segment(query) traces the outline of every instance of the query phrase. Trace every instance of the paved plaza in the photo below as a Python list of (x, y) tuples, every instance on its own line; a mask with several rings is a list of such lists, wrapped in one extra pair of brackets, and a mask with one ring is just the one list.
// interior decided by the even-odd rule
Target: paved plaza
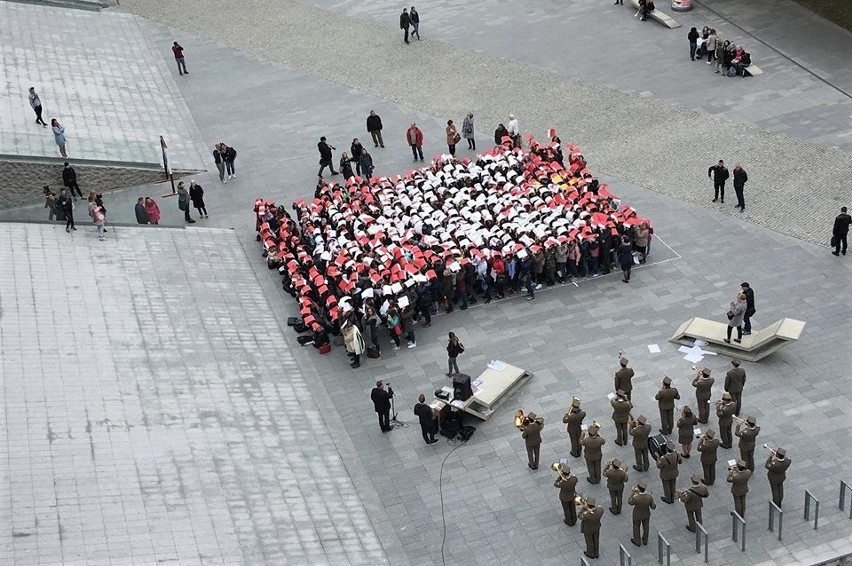
[[(579, 529), (564, 526), (549, 463), (568, 454), (568, 440), (560, 421), (573, 394), (604, 427), (604, 457), (632, 461), (632, 449), (615, 447), (608, 400), (618, 351), (624, 351), (635, 369), (634, 409), (659, 424), (652, 397), (663, 374), (673, 377), (686, 404), (695, 404), (688, 382), (694, 372), (667, 340), (679, 323), (695, 315), (718, 320), (742, 280), (757, 290), (757, 328), (786, 316), (808, 321), (802, 340), (757, 364), (749, 364), (744, 413), (756, 415), (762, 429), (758, 444), (784, 445), (793, 463), (786, 485), (784, 541), (766, 531), (769, 487), (760, 466), (750, 484), (747, 553), (730, 540), (731, 497), (727, 484), (718, 481), (705, 505), (711, 564), (811, 564), (852, 551), (850, 521), (835, 507), (839, 480), (850, 481), (850, 383), (842, 376), (851, 363), (848, 290), (852, 265), (814, 244), (840, 206), (841, 186), (802, 196), (798, 204), (770, 194), (792, 170), (789, 151), (837, 180), (850, 154), (814, 145), (832, 120), (813, 125), (811, 134), (766, 133), (767, 124), (737, 125), (727, 118), (667, 106), (664, 96), (606, 90), (500, 58), (480, 29), (472, 29), (467, 46), (424, 39), (409, 56), (393, 31), (395, 12), (375, 26), (367, 3), (349, 2), (338, 13), (284, 1), (282, 14), (266, 14), (267, 2), (197, 12), (191, 2), (127, 2), (121, 5), (181, 28), (182, 32), (140, 19), (137, 25), (164, 65), (174, 38), (192, 51), (193, 80), (178, 87), (206, 146), (224, 138), (239, 150), (237, 178), (222, 186), (214, 174), (198, 174), (212, 218), (185, 230), (116, 226), (116, 239), (98, 247), (91, 228), (70, 236), (50, 226), (8, 227), (0, 260), (42, 282), (42, 288), (7, 282), (0, 296), (5, 404), (3, 442), (29, 457), (9, 457), (0, 477), (10, 477), (7, 509), (41, 505), (52, 488), (46, 474), (62, 478), (53, 495), (80, 500), (97, 496), (92, 477), (106, 486), (98, 507), (65, 506), (70, 525), (59, 527), (55, 502), (36, 537), (34, 514), (7, 514), (0, 563), (21, 564), (305, 564), (442, 564), (464, 564), (578, 564), (584, 544)], [(457, 118), (474, 103), (481, 148), (509, 107), (521, 115), (523, 129), (539, 135), (555, 124), (564, 140), (580, 143), (593, 171), (656, 226), (651, 258), (625, 286), (615, 275), (540, 292), (534, 305), (515, 298), (435, 318), (431, 329), (417, 329), (417, 349), (394, 352), (387, 340), (381, 357), (351, 371), (340, 347), (326, 357), (299, 346), (284, 322), (296, 309), (260, 256), (251, 207), (258, 194), (283, 203), (311, 194), (317, 169), (316, 140), (323, 134), (341, 151), (355, 135), (366, 139), (363, 121), (372, 107), (384, 118), (386, 149), (373, 152), (379, 174), (402, 172), (411, 165), (403, 131), (414, 120), (425, 130), (427, 155), (440, 153), (447, 114)], [(534, 378), (478, 429), (467, 445), (423, 445), (411, 408), (417, 395), (444, 386), (446, 332), (457, 332), (467, 347), (460, 369), (476, 376), (495, 357), (534, 372)], [(745, 216), (709, 208), (705, 170), (725, 141), (760, 160), (766, 193)], [(7, 327), (34, 318), (52, 329), (37, 350), (59, 349), (62, 362), (31, 367), (21, 361), (35, 346), (7, 362)], [(672, 543), (672, 563), (700, 565), (682, 506), (658, 502), (651, 524)], [(630, 545), (630, 516), (605, 514), (600, 564), (617, 565), (619, 543), (631, 552), (634, 564), (656, 564), (655, 550)], [(530, 472), (511, 414), (519, 407), (545, 416), (542, 470)], [(378, 430), (368, 393), (377, 377), (393, 381), (400, 418), (410, 425), (385, 435)], [(106, 194), (111, 222), (132, 224), (136, 196), (162, 194), (164, 186), (143, 186)], [(547, 95), (494, 97), (484, 81), (496, 64), (517, 74), (504, 87), (516, 93), (535, 83)], [(688, 158), (676, 145), (715, 128), (728, 137)], [(801, 520), (805, 488), (822, 500), (819, 530)], [(340, 46), (366, 32), (375, 45), (364, 60), (353, 60)], [(605, 487), (586, 485), (584, 463), (576, 461), (581, 493), (607, 501)], [(44, 209), (33, 207), (2, 212), (0, 219), (42, 220)], [(184, 224), (173, 199), (160, 199), (165, 226)], [(659, 499), (658, 474), (630, 470), (630, 486), (644, 476)], [(680, 487), (700, 466), (694, 455), (681, 469)], [(647, 34), (651, 46), (666, 30), (646, 27), (623, 34)], [(727, 359), (705, 359), (721, 383)], [(33, 453), (50, 453), (53, 465), (36, 467)], [(122, 514), (129, 518), (115, 534), (109, 527)], [(66, 292), (67, 304), (40, 300)], [(380, 65), (400, 71), (371, 77)], [(616, 9), (605, 2), (595, 22)], [(591, 13), (575, 2), (578, 22)], [(445, 2), (449, 13), (464, 13), (457, 3)], [(589, 106), (588, 116), (570, 112), (574, 107)], [(632, 155), (627, 149), (647, 146), (648, 153)], [(263, 34), (257, 26), (274, 26), (279, 32)], [(323, 39), (328, 47), (306, 56)], [(738, 452), (721, 450), (720, 461)], [(510, 4), (487, 2), (495, 10)]]

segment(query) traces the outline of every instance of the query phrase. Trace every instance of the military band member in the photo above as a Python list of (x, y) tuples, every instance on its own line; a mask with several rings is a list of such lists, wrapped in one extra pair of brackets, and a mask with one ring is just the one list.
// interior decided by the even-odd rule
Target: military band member
[(528, 467), (533, 470), (538, 470), (541, 439), (541, 431), (543, 427), (543, 423), (536, 414), (531, 412), (525, 417), (530, 421), (525, 426), (522, 432), (522, 438), (524, 439), (528, 458)]
[(564, 464), (560, 466), (560, 473), (554, 483), (554, 487), (559, 488), (559, 497), (563, 510), (564, 517), (563, 522), (570, 526), (574, 526), (576, 522), (577, 518), (575, 498), (576, 496), (576, 486), (578, 479), (576, 476), (571, 475), (570, 467)]
[(771, 488), (773, 501), (780, 509), (782, 502), (784, 493), (783, 488), (783, 483), (786, 478), (786, 472), (791, 464), (791, 460), (786, 457), (786, 452), (784, 448), (779, 447), (770, 453), (765, 463), (765, 468), (768, 470), (767, 475)]
[(620, 446), (625, 446), (627, 443), (627, 426), (630, 411), (633, 405), (628, 399), (624, 391), (619, 389), (616, 394), (615, 398), (611, 400), (611, 405), (613, 409), (612, 418), (615, 425), (617, 437), (615, 443)]
[(719, 422), (721, 447), (727, 449), (732, 448), (732, 432), (733, 416), (736, 409), (736, 405), (732, 400), (731, 396), (728, 392), (724, 392), (721, 402), (718, 402), (716, 412)]
[(666, 445), (667, 450), (665, 454), (661, 455), (657, 461), (657, 467), (659, 471), (664, 493), (662, 500), (669, 504), (674, 503), (676, 480), (679, 472), (678, 467), (683, 461), (681, 455), (677, 452), (673, 441), (668, 441)]
[(641, 479), (632, 491), (627, 503), (634, 507), (632, 519), (633, 529), (633, 536), (631, 541), (635, 546), (640, 546), (640, 526), (642, 531), (641, 544), (647, 545), (649, 537), (649, 526), (651, 513), (651, 509), (655, 509), (656, 505), (653, 497), (647, 490), (647, 480)]
[(644, 415), (641, 415), (634, 420), (630, 421), (629, 433), (633, 438), (632, 444), (634, 449), (636, 464), (632, 467), (638, 471), (646, 471), (649, 469), (648, 444), (648, 440), (651, 430), (651, 426)]
[(574, 397), (568, 412), (563, 417), (562, 422), (567, 424), (567, 430), (571, 444), (570, 454), (574, 457), (581, 457), (581, 452), (580, 439), (583, 421), (587, 413), (580, 408), (580, 399)]
[(655, 397), (658, 402), (659, 412), (660, 410), (661, 425), (660, 432), (665, 435), (671, 435), (674, 424), (673, 413), (675, 404), (674, 401), (681, 398), (677, 389), (671, 386), (671, 378), (665, 376), (662, 382), (662, 387), (658, 392)]
[(735, 403), (735, 413), (738, 417), (741, 413), (742, 392), (746, 381), (746, 374), (744, 369), (740, 368), (740, 362), (735, 359), (731, 361), (732, 368), (726, 374), (724, 386), (724, 390), (730, 394)]
[(760, 427), (756, 425), (756, 419), (752, 416), (748, 416), (745, 423), (739, 422), (736, 427), (735, 434), (740, 439), (739, 444), (740, 456), (742, 460), (746, 461), (748, 469), (752, 472), (754, 471), (754, 453), (756, 442), (756, 438), (760, 431)]
[(701, 462), (704, 476), (703, 481), (704, 485), (713, 485), (715, 482), (715, 476), (717, 457), (717, 450), (720, 444), (719, 440), (715, 438), (715, 432), (710, 428), (700, 437), (697, 448), (701, 455)]
[(611, 503), (610, 512), (616, 515), (621, 514), (624, 485), (628, 479), (627, 473), (622, 467), (622, 462), (617, 458), (608, 462), (604, 470), (603, 474), (607, 479), (607, 488), (611, 497)]
[(746, 496), (748, 492), (748, 481), (753, 473), (747, 468), (747, 464), (744, 460), (740, 459), (735, 466), (730, 467), (727, 477), (727, 481), (731, 484), (731, 492), (734, 500), (735, 510), (744, 520), (746, 509)]
[(588, 427), (587, 433), (581, 436), (581, 444), (584, 450), (584, 456), (587, 464), (588, 474), (587, 481), (593, 484), (598, 484), (601, 479), (602, 446), (607, 442), (599, 434), (599, 427), (593, 424)]
[(714, 383), (714, 378), (710, 377), (712, 371), (708, 368), (703, 368), (692, 381), (692, 385), (695, 389), (698, 414), (698, 423), (707, 424), (709, 419), (709, 407), (712, 394), (712, 387)]
[(620, 369), (615, 373), (614, 386), (614, 391), (623, 390), (628, 400), (632, 400), (631, 396), (632, 392), (632, 379), (634, 375), (634, 370), (628, 367), (628, 359), (623, 357), (620, 360)]
[(577, 516), (581, 522), (581, 531), (584, 535), (586, 545), (585, 556), (594, 559), (599, 557), (599, 549), (601, 520), (604, 513), (604, 509), (596, 504), (595, 498), (591, 497), (586, 499), (585, 504)]
[(681, 454), (683, 458), (690, 458), (691, 446), (693, 440), (695, 436), (694, 428), (697, 422), (696, 418), (692, 412), (689, 406), (684, 406), (676, 423), (678, 431), (678, 441), (682, 446), (682, 450)]
[(703, 524), (702, 515), (703, 499), (709, 497), (709, 492), (706, 486), (701, 483), (701, 477), (697, 474), (693, 474), (691, 477), (692, 484), (690, 488), (686, 490), (678, 492), (678, 497), (684, 504), (688, 519), (688, 524), (685, 528), (691, 532), (696, 532), (696, 522)]

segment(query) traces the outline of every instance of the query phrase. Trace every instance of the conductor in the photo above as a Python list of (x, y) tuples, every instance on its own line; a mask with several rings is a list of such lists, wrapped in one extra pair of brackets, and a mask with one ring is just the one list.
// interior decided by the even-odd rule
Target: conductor
[(389, 382), (387, 385), (387, 390), (384, 389), (384, 381), (378, 380), (375, 387), (371, 393), (371, 400), (373, 401), (375, 410), (378, 415), (379, 424), (383, 433), (391, 430), (390, 421), (391, 398), (395, 395)]

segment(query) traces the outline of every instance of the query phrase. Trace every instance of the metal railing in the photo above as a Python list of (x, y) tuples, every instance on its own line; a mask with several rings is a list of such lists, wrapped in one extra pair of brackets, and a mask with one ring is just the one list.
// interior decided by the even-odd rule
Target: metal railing
[(695, 535), (696, 535), (695, 544), (695, 549), (697, 553), (701, 553), (701, 540), (703, 535), (704, 545), (704, 561), (705, 563), (709, 562), (709, 538), (707, 532), (701, 523), (696, 523), (697, 529)]
[[(848, 491), (852, 494), (852, 486), (841, 479), (840, 484), (839, 507), (840, 510), (844, 510), (846, 501), (846, 492)], [(848, 517), (852, 520), (852, 502), (850, 502)]]
[(778, 525), (777, 530), (777, 537), (778, 541), (782, 541), (783, 517), (783, 512), (780, 507), (770, 500), (769, 503), (768, 530), (771, 532), (775, 531), (774, 524), (775, 526), (775, 518), (777, 515), (777, 521)]
[(732, 519), (732, 540), (737, 543), (738, 539), (738, 530), (740, 535), (739, 537), (741, 544), (741, 551), (745, 553), (746, 541), (746, 522), (744, 518), (739, 515), (736, 511), (731, 513)]
[(632, 566), (632, 557), (621, 543), (619, 546), (619, 558), (620, 566)]
[(670, 566), (671, 562), (671, 548), (670, 544), (661, 533), (658, 532), (657, 538), (658, 560), (658, 564), (662, 565), (664, 562), (664, 549), (665, 553), (666, 566)]
[(819, 510), (819, 500), (815, 497), (807, 490), (805, 490), (804, 521), (810, 521), (811, 501), (813, 501), (814, 505), (814, 530), (818, 530)]

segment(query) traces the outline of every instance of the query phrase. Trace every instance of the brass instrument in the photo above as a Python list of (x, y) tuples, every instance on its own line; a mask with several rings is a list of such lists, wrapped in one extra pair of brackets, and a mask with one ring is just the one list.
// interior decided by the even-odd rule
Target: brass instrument
[(603, 427), (597, 422), (599, 421), (593, 420), (591, 425), (589, 426), (596, 426), (599, 430)]
[(632, 412), (628, 414), (628, 422), (630, 426), (634, 426), (635, 422), (635, 418), (633, 417)]
[(689, 491), (687, 490), (680, 490), (676, 489), (675, 492), (675, 496), (679, 499)]
[(772, 457), (776, 457), (776, 450), (774, 449), (769, 447), (768, 443), (764, 443), (763, 446), (763, 448), (767, 449)]
[(525, 427), (525, 419), (524, 410), (520, 409), (515, 412), (514, 418), (514, 425), (518, 430), (523, 431)]
[(732, 418), (738, 422), (738, 426), (740, 425), (744, 425), (751, 426), (747, 424), (747, 419), (739, 417), (734, 415)]
[(566, 471), (563, 467), (563, 463), (556, 461), (551, 466), (551, 470), (556, 473), (563, 477), (567, 477), (570, 475), (570, 471)]
[(574, 503), (575, 505), (584, 506), (586, 505), (586, 500), (582, 494), (575, 494)]

